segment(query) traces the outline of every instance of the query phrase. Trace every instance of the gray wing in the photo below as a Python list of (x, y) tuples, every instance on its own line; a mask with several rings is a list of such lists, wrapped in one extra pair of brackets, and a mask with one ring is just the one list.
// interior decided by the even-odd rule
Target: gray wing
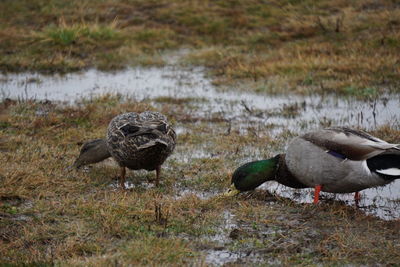
[(386, 151), (392, 149), (399, 149), (397, 144), (390, 144), (365, 132), (345, 127), (334, 127), (308, 133), (303, 135), (302, 138), (328, 151), (333, 151), (342, 155), (346, 158), (353, 160), (365, 160), (385, 152)]

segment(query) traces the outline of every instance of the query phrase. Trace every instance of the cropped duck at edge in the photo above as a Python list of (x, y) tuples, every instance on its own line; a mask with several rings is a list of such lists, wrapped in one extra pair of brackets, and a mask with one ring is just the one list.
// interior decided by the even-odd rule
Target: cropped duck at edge
[(231, 196), (243, 191), (252, 190), (267, 181), (274, 180), (286, 186), (294, 188), (315, 188), (314, 203), (318, 202), (320, 191), (339, 193), (348, 193), (355, 192), (355, 200), (359, 200), (359, 191), (368, 188), (382, 186), (400, 178), (400, 148), (398, 144), (391, 144), (372, 136), (365, 132), (344, 127), (333, 127), (307, 133), (293, 139), (289, 145), (285, 154), (280, 154), (270, 159), (246, 163), (233, 172), (231, 187), (225, 195)]
[(105, 139), (97, 139), (86, 142), (82, 147), (80, 153), (73, 166), (77, 168), (85, 165), (99, 162), (111, 156), (118, 163), (121, 168), (120, 177), (120, 184), (123, 189), (125, 185), (126, 168), (134, 170), (144, 169), (149, 171), (156, 170), (156, 177), (155, 184), (158, 185), (161, 170), (161, 166), (167, 158), (174, 150), (176, 142), (176, 134), (168, 122), (165, 116), (157, 112), (146, 111), (140, 114), (132, 112), (119, 115), (113, 118), (109, 124), (106, 137)]

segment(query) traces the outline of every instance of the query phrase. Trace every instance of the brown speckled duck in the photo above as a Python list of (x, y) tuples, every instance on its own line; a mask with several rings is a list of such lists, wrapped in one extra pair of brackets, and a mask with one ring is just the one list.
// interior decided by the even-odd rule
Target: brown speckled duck
[(344, 127), (333, 127), (307, 133), (292, 140), (287, 149), (286, 154), (280, 154), (268, 160), (255, 161), (242, 165), (233, 173), (231, 189), (225, 195), (234, 195), (242, 191), (252, 190), (267, 181), (274, 180), (284, 185), (294, 188), (304, 188), (311, 187), (315, 188), (314, 204), (318, 202), (320, 191), (339, 193), (346, 193), (355, 192), (356, 203), (359, 199), (358, 191), (368, 188), (385, 185), (400, 178), (400, 149), (398, 144), (391, 144), (372, 136), (365, 132)]
[(106, 137), (105, 139), (98, 139), (90, 141), (84, 144), (77, 160), (75, 161), (74, 166), (79, 167), (88, 164), (99, 162), (111, 156), (118, 163), (121, 168), (120, 179), (120, 186), (125, 189), (125, 182), (126, 168), (134, 170), (144, 169), (149, 171), (156, 170), (156, 178), (155, 183), (158, 187), (161, 168), (161, 166), (167, 158), (174, 150), (176, 142), (176, 134), (168, 122), (165, 116), (157, 112), (146, 111), (142, 113), (136, 113), (132, 112), (119, 115), (113, 118), (109, 124)]

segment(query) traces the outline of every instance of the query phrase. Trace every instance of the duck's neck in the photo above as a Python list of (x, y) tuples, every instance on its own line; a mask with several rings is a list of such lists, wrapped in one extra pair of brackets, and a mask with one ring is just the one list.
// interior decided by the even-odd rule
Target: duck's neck
[(292, 188), (305, 188), (309, 187), (305, 185), (298, 181), (296, 177), (292, 175), (292, 174), (289, 170), (286, 164), (285, 158), (286, 154), (280, 154), (278, 166), (277, 171), (275, 176), (275, 180), (279, 183)]
[(266, 160), (263, 160), (250, 162), (241, 166), (235, 171), (233, 175), (232, 182), (239, 191), (248, 191), (254, 189), (263, 183), (270, 180), (274, 180), (276, 172), (279, 166), (279, 159), (280, 155)]

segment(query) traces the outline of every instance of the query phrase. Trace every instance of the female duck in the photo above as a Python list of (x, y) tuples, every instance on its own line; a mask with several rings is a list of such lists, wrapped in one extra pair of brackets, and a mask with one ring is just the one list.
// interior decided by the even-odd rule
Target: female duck
[(320, 191), (339, 193), (346, 193), (355, 192), (355, 198), (357, 202), (359, 198), (358, 191), (372, 187), (381, 186), (400, 178), (400, 148), (395, 144), (391, 144), (370, 135), (364, 132), (344, 127), (334, 127), (308, 133), (293, 139), (289, 145), (286, 154), (280, 154), (268, 160), (256, 161), (245, 164), (237, 169), (233, 174), (231, 189), (225, 195), (234, 195), (242, 191), (252, 190), (267, 181), (274, 180), (284, 185), (295, 188), (315, 187), (314, 203), (318, 202)]
[(149, 171), (156, 170), (156, 178), (155, 183), (158, 187), (161, 168), (162, 164), (173, 151), (176, 143), (176, 134), (167, 121), (165, 116), (157, 112), (146, 111), (140, 114), (132, 112), (119, 115), (113, 118), (109, 124), (106, 138), (93, 140), (84, 144), (77, 160), (75, 161), (74, 166), (78, 168), (83, 165), (99, 162), (111, 156), (118, 163), (121, 168), (120, 177), (120, 186), (125, 189), (125, 182), (126, 168), (134, 170), (144, 169)]

